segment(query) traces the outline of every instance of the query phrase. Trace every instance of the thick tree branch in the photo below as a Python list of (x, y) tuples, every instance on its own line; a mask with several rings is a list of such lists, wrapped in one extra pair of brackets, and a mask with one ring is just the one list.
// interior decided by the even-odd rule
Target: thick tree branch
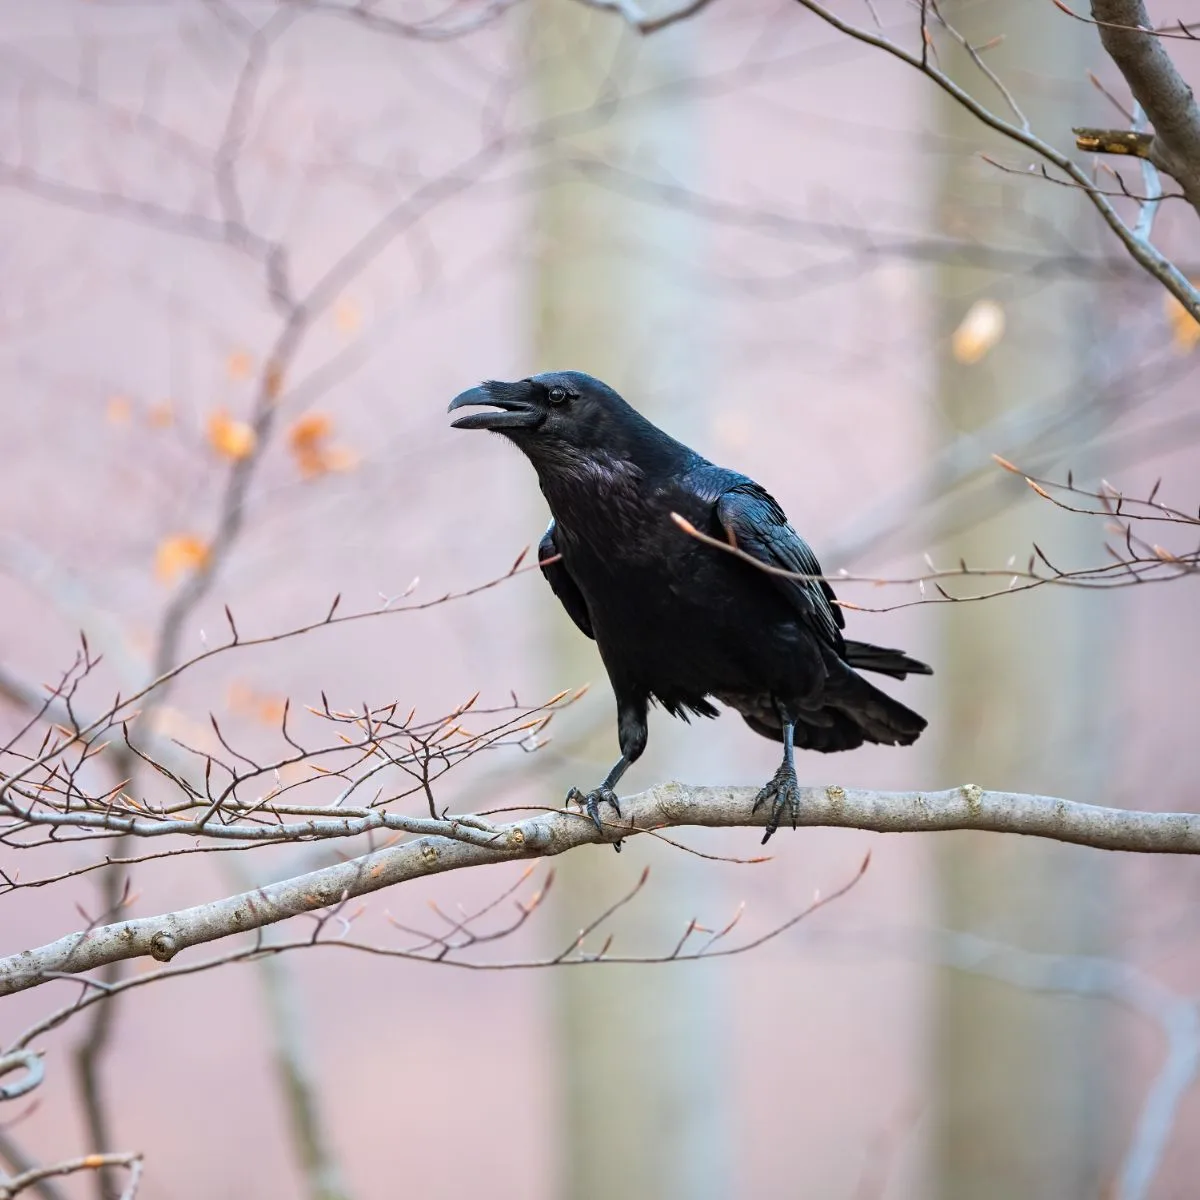
[(1153, 26), (1142, 0), (1092, 0), (1091, 12), (1098, 25), (1102, 45), (1122, 75), (1155, 130), (1148, 154), (1150, 161), (1177, 180), (1191, 205), (1200, 213), (1200, 111), (1192, 91), (1175, 66), (1162, 39), (1152, 32)]
[[(251, 891), (172, 913), (123, 921), (75, 933), (44, 946), (0, 958), (0, 996), (31, 988), (63, 975), (82, 973), (115, 961), (149, 956), (165, 963), (186, 948), (273, 924), (402, 882), (463, 867), (553, 855), (604, 840), (588, 820), (574, 812), (554, 810), (494, 828), (489, 846), (430, 835)], [(831, 787), (802, 789), (802, 825), (859, 828), (879, 832), (924, 832), (969, 829), (1040, 836), (1100, 849), (1200, 855), (1200, 814), (1145, 812), (1107, 808), (1046, 796), (984, 791), (973, 784), (940, 792), (882, 792)], [(609, 824), (610, 837), (626, 837), (639, 831), (689, 825), (711, 827), (764, 826), (768, 813), (751, 811), (757, 789), (666, 784), (622, 800), (623, 820)]]

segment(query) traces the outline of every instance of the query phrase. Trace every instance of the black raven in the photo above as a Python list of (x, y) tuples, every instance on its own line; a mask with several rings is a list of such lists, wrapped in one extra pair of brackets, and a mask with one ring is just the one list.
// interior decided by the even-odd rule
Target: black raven
[(844, 617), (827, 582), (769, 573), (691, 535), (671, 518), (676, 513), (702, 533), (725, 541), (765, 564), (802, 576), (820, 576), (819, 561), (771, 496), (749, 477), (715, 466), (653, 425), (611, 388), (585, 373), (556, 371), (513, 382), (489, 381), (454, 398), (448, 409), (491, 406), (453, 421), (454, 428), (492, 430), (511, 440), (532, 462), (553, 517), (538, 547), (543, 574), (574, 623), (597, 644), (616, 697), (621, 757), (599, 786), (585, 795), (573, 788), (567, 799), (580, 802), (603, 833), (598, 806), (606, 801), (621, 815), (614, 787), (647, 745), (647, 704), (653, 699), (674, 716), (717, 716), (710, 697), (736, 709), (755, 732), (784, 744), (783, 762), (755, 801), (774, 803), (763, 842), (773, 834), (785, 812), (795, 826), (800, 801), (792, 747), (832, 752), (871, 743), (910, 745), (927, 725), (924, 719), (862, 678), (856, 668), (902, 679), (909, 673), (932, 674), (930, 667), (900, 652), (844, 639)]

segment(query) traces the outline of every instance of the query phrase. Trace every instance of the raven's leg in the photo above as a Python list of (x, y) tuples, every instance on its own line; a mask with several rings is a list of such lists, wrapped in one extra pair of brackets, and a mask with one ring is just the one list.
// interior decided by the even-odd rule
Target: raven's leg
[[(600, 804), (608, 802), (620, 818), (619, 802), (614, 789), (628, 767), (640, 757), (645, 748), (648, 734), (647, 721), (647, 704), (645, 698), (632, 699), (618, 699), (618, 727), (621, 756), (598, 787), (584, 795), (578, 788), (571, 788), (567, 796), (567, 801), (581, 804), (599, 832), (604, 835), (604, 826), (599, 814)], [(619, 852), (621, 844), (619, 837), (614, 843), (614, 848)]]
[(752, 811), (756, 811), (765, 800), (773, 800), (772, 810), (762, 842), (766, 843), (777, 829), (785, 810), (790, 814), (793, 830), (799, 813), (799, 787), (793, 759), (794, 727), (795, 723), (780, 704), (775, 704), (782, 728), (784, 748), (783, 761), (773, 777), (758, 793)]

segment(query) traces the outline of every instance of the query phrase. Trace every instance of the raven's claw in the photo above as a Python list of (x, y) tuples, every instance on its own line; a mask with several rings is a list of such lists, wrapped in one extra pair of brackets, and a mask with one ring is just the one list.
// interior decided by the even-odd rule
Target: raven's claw
[[(572, 786), (566, 797), (567, 802), (579, 804), (584, 810), (602, 836), (606, 836), (604, 824), (599, 813), (601, 803), (610, 803), (619, 819), (621, 815), (618, 797), (610, 786), (603, 784), (586, 794)], [(621, 839), (617, 838), (613, 843), (615, 851), (619, 852), (621, 847)]]
[(799, 785), (794, 766), (787, 762), (783, 762), (770, 781), (761, 789), (756, 797), (752, 811), (756, 812), (764, 801), (773, 800), (772, 810), (762, 842), (766, 843), (776, 831), (785, 812), (790, 816), (792, 828), (795, 829), (800, 807)]

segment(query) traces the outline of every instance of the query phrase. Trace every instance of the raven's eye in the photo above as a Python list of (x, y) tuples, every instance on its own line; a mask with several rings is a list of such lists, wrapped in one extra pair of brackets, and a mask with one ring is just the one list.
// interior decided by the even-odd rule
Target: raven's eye
[(564, 388), (555, 386), (551, 388), (548, 393), (548, 398), (551, 403), (557, 405), (563, 403), (567, 398), (568, 394)]

